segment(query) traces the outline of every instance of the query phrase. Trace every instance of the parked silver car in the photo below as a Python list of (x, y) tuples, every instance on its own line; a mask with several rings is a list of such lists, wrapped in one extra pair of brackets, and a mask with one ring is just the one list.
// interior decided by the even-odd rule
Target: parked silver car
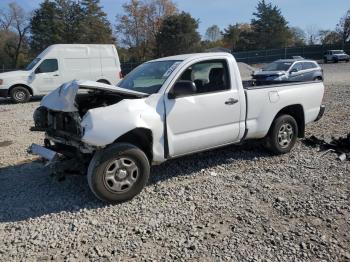
[(261, 70), (254, 72), (252, 76), (257, 85), (261, 85), (270, 84), (278, 82), (292, 82), (315, 81), (323, 81), (323, 71), (316, 61), (303, 59), (282, 59), (271, 63), (262, 68)]
[(349, 62), (350, 60), (350, 56), (347, 54), (342, 50), (328, 50), (324, 55), (324, 63), (332, 62), (337, 63), (340, 61), (344, 61)]

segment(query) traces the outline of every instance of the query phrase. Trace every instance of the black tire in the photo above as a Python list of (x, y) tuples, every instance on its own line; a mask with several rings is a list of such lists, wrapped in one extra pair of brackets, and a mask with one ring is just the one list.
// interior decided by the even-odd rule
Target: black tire
[(324, 58), (324, 63), (327, 64), (328, 62), (327, 58)]
[(350, 60), (348, 60), (350, 59), (346, 60), (346, 63), (349, 63)]
[[(89, 187), (96, 197), (105, 202), (113, 204), (124, 202), (130, 200), (141, 192), (149, 179), (150, 171), (150, 164), (148, 159), (144, 152), (134, 145), (126, 143), (121, 143), (112, 145), (107, 148), (97, 152), (91, 161), (88, 170), (88, 175), (87, 175)], [(128, 161), (129, 161), (131, 172), (125, 163), (123, 163)], [(135, 176), (134, 166), (138, 168)], [(134, 184), (127, 185), (130, 181), (131, 179)], [(126, 177), (118, 177), (121, 175)], [(117, 164), (113, 164), (117, 161)]]
[[(268, 135), (267, 134), (266, 141), (267, 149), (273, 153), (278, 155), (287, 153), (291, 151), (295, 144), (297, 140), (298, 134), (298, 126), (296, 120), (292, 116), (288, 115), (280, 115), (273, 122)], [(283, 131), (283, 127), (286, 127), (285, 132)], [(289, 130), (291, 130), (291, 134)]]
[(10, 94), (11, 100), (15, 103), (25, 103), (29, 101), (31, 96), (31, 95), (28, 89), (24, 87), (20, 86), (16, 86), (18, 87), (15, 87), (10, 90)]
[(322, 77), (318, 76), (319, 77), (315, 77), (314, 80), (315, 81), (322, 81), (324, 79)]
[(340, 62), (339, 61), (338, 59), (333, 58), (333, 62), (336, 63)]

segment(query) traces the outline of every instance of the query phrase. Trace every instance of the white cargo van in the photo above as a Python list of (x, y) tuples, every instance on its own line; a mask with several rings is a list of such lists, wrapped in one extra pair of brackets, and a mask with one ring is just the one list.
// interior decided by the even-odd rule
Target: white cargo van
[(56, 44), (48, 47), (23, 70), (3, 73), (0, 74), (0, 97), (11, 97), (14, 102), (19, 103), (27, 102), (31, 96), (42, 95), (47, 94), (57, 88), (62, 84), (77, 79), (85, 79), (113, 85), (117, 84), (121, 77), (121, 70), (120, 63), (117, 51), (114, 45), (97, 45), (75, 44)]

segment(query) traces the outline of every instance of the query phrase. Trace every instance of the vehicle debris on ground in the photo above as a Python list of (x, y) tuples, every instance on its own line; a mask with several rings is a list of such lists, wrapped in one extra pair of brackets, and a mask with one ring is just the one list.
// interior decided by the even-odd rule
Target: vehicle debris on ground
[(336, 138), (332, 137), (332, 138), (329, 142), (323, 139), (320, 139), (314, 136), (304, 139), (304, 144), (308, 146), (315, 147), (319, 147), (320, 151), (324, 151), (326, 152), (322, 155), (332, 152), (338, 154), (338, 155), (337, 159), (341, 161), (349, 160), (350, 162), (350, 133), (345, 137)]

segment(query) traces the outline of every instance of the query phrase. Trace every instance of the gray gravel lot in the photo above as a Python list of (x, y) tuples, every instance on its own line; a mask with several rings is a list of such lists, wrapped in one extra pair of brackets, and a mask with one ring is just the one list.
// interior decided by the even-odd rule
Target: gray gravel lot
[[(153, 168), (151, 181), (144, 191), (132, 201), (114, 206), (108, 206), (96, 200), (89, 190), (85, 177), (69, 177), (61, 183), (48, 175), (50, 171), (26, 153), (26, 149), (32, 142), (41, 143), (43, 135), (29, 132), (33, 111), (38, 105), (38, 100), (24, 105), (15, 105), (6, 100), (0, 100), (0, 261), (64, 260), (69, 261), (153, 261), (187, 260), (210, 261), (350, 261), (350, 161), (338, 162), (331, 153), (319, 158), (321, 153), (298, 142), (292, 153), (278, 157), (270, 155), (254, 142), (239, 146), (232, 146), (175, 160)], [(307, 134), (327, 138), (346, 135), (350, 130), (350, 64), (329, 64), (324, 66), (326, 90), (325, 99), (327, 113), (321, 121), (308, 127)]]

